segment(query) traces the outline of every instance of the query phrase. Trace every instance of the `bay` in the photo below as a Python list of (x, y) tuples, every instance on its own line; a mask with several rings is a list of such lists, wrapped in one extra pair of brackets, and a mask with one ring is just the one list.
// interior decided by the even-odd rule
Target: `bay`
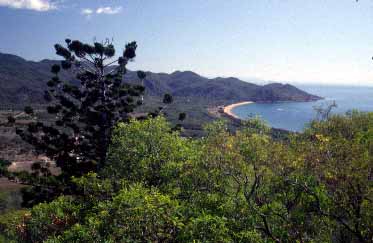
[(311, 102), (287, 102), (265, 103), (256, 103), (239, 106), (232, 110), (233, 113), (242, 119), (247, 119), (251, 117), (258, 116), (269, 124), (271, 127), (284, 129), (292, 131), (302, 131), (312, 119), (316, 119), (317, 114), (314, 108), (320, 106), (325, 107), (335, 101), (338, 107), (332, 109), (332, 114), (344, 114), (349, 111), (354, 110), (365, 111), (373, 111), (373, 87), (334, 86), (299, 85), (297, 87), (309, 93), (324, 97), (322, 100)]

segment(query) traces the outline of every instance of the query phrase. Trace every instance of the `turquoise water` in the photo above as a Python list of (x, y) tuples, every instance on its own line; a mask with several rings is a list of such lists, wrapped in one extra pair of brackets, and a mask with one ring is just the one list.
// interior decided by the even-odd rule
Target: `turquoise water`
[(241, 118), (244, 119), (257, 115), (267, 122), (271, 127), (280, 128), (293, 131), (302, 131), (312, 119), (315, 119), (317, 114), (313, 107), (318, 106), (325, 106), (335, 101), (338, 106), (332, 110), (332, 113), (342, 114), (354, 109), (362, 111), (373, 111), (373, 87), (358, 87), (336, 86), (302, 86), (298, 85), (297, 87), (308, 92), (326, 98), (322, 100), (314, 102), (282, 102), (267, 104), (259, 104), (257, 103), (239, 106), (233, 109), (232, 112)]

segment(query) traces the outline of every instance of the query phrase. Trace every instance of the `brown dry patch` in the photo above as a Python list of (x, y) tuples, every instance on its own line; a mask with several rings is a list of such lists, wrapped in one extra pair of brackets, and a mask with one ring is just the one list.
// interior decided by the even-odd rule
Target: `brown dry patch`
[(9, 180), (7, 178), (1, 177), (0, 180), (0, 191), (15, 191), (21, 189), (23, 187), (25, 187), (26, 186)]

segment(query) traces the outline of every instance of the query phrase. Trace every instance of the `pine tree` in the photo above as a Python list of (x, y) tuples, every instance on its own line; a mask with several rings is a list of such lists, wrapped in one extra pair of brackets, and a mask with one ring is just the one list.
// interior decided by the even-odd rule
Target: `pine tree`
[[(104, 166), (113, 126), (118, 122), (122, 121), (126, 122), (130, 118), (129, 113), (133, 112), (136, 107), (142, 104), (142, 98), (140, 98), (144, 91), (144, 86), (122, 82), (123, 76), (126, 72), (126, 64), (135, 58), (137, 46), (136, 41), (127, 44), (120, 58), (115, 58), (115, 49), (112, 43), (108, 40), (102, 43), (96, 42), (92, 45), (75, 40), (66, 39), (66, 47), (59, 44), (55, 45), (56, 54), (63, 58), (60, 64), (56, 64), (51, 67), (52, 79), (47, 82), (48, 89), (45, 93), (45, 98), (49, 103), (47, 111), (56, 118), (53, 122), (38, 121), (30, 123), (26, 129), (17, 129), (17, 133), (26, 141), (35, 147), (36, 152), (46, 155), (56, 162), (57, 167), (61, 168), (61, 174), (57, 177), (65, 184), (70, 180), (71, 176), (79, 176), (91, 171), (95, 172)], [(63, 69), (75, 74), (76, 82), (65, 82), (58, 77)], [(25, 107), (25, 113), (35, 116), (32, 107)], [(138, 71), (138, 76), (141, 81), (145, 78), (145, 72)]]

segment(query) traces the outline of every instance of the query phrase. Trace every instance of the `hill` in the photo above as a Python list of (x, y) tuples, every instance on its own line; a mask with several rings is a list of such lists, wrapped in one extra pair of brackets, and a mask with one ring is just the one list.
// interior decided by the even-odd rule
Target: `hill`
[[(261, 86), (243, 81), (233, 77), (227, 78), (217, 78), (211, 79), (203, 77), (190, 71), (177, 71), (170, 74), (147, 72), (147, 77), (145, 81), (147, 96), (159, 96), (165, 93), (169, 93), (176, 97), (201, 100), (205, 103), (213, 105), (219, 104), (222, 105), (247, 100), (258, 102), (293, 101), (308, 101), (320, 99), (319, 97), (309, 94), (291, 85), (275, 83)], [(58, 61), (52, 60), (43, 60), (39, 62), (29, 61), (14, 55), (0, 53), (0, 104), (11, 105), (40, 104), (43, 100), (43, 92), (46, 87), (46, 82), (51, 77), (50, 70), (51, 65)], [(136, 73), (129, 70), (124, 79), (130, 82), (138, 82)], [(68, 73), (62, 73), (62, 79), (73, 82), (74, 78)]]

